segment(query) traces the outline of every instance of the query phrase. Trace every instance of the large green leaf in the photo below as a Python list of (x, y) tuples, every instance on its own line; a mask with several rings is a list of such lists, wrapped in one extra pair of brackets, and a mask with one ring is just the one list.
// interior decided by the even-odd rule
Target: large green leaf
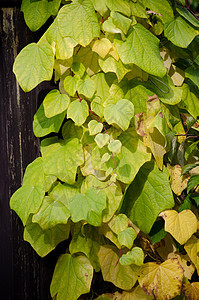
[(50, 288), (51, 296), (54, 297), (55, 295), (57, 300), (61, 300), (65, 299), (70, 300), (77, 300), (81, 294), (84, 294), (90, 292), (90, 287), (93, 275), (93, 268), (88, 259), (84, 256), (78, 256), (74, 257), (70, 254), (66, 253), (66, 254), (60, 256), (60, 257), (56, 264), (51, 284)]
[(165, 23), (164, 33), (167, 38), (175, 45), (179, 47), (185, 48), (189, 47), (188, 46), (192, 41), (198, 33), (198, 31), (193, 28), (189, 23), (185, 21), (182, 17), (178, 16), (177, 18), (173, 19), (170, 20)]
[(93, 266), (96, 272), (100, 272), (100, 268), (99, 261), (97, 255), (98, 252), (100, 247), (99, 243), (100, 241), (100, 236), (97, 228), (94, 227), (87, 224), (82, 227), (82, 223), (76, 223), (72, 231), (72, 240), (70, 244), (69, 249), (70, 253), (73, 254), (80, 252), (84, 253), (86, 255)]
[(69, 202), (69, 209), (71, 214), (71, 218), (73, 222), (77, 222), (83, 220), (87, 221), (90, 224), (96, 226), (100, 226), (102, 221), (102, 212), (106, 207), (106, 195), (104, 191), (103, 190), (99, 190), (95, 188), (88, 188), (85, 192), (84, 194), (78, 194), (73, 197)]
[(43, 81), (51, 79), (53, 74), (54, 59), (54, 55), (53, 51), (51, 47), (48, 43), (40, 43), (39, 45), (35, 43), (31, 43), (21, 50), (21, 51), (16, 58), (13, 67), (13, 72), (15, 73), (17, 80), (24, 91), (27, 92), (31, 90)]
[(183, 87), (183, 91), (182, 100), (179, 105), (180, 105), (181, 108), (185, 109), (196, 119), (199, 114), (199, 100), (196, 95), (192, 92), (187, 84), (184, 84)]
[(33, 125), (33, 130), (36, 137), (42, 137), (52, 132), (54, 132), (58, 133), (59, 130), (65, 117), (66, 113), (65, 111), (59, 114), (49, 118), (46, 117), (44, 107), (44, 103), (42, 103), (34, 116)]
[(24, 18), (27, 25), (30, 29), (30, 30), (35, 31), (39, 29), (47, 20), (51, 15), (56, 15), (60, 5), (61, 0), (55, 0), (51, 1), (45, 0), (40, 1), (22, 0), (21, 10), (24, 14)]
[(70, 103), (70, 104), (68, 108), (67, 114), (67, 118), (71, 118), (75, 123), (75, 125), (82, 125), (86, 120), (89, 114), (89, 108), (87, 103), (85, 100), (79, 101), (81, 100), (77, 99)]
[(97, 18), (92, 2), (89, 0), (76, 0), (69, 4), (65, 5), (58, 13), (58, 24), (60, 32), (63, 37), (71, 37), (81, 45), (85, 47), (87, 45), (96, 37), (99, 37), (100, 33), (100, 25)]
[(43, 230), (46, 230), (54, 227), (59, 224), (67, 224), (68, 218), (70, 217), (70, 213), (67, 207), (60, 201), (55, 200), (51, 197), (47, 196), (48, 197), (45, 197), (42, 205), (37, 213), (33, 216), (32, 221), (34, 223), (38, 223)]
[(116, 171), (117, 175), (117, 179), (125, 183), (131, 183), (134, 178), (142, 165), (147, 161), (151, 160), (151, 154), (148, 152), (141, 139), (133, 128), (129, 128), (128, 130), (124, 132), (120, 135), (119, 140), (121, 141), (122, 145), (121, 153), (118, 154), (118, 157), (119, 161), (117, 165), (117, 169)]
[(70, 98), (65, 94), (60, 94), (60, 92), (56, 89), (49, 92), (44, 99), (43, 103), (44, 109), (45, 114), (47, 118), (50, 118), (63, 112), (68, 108), (70, 102)]
[(57, 19), (55, 19), (55, 20), (51, 26), (49, 28), (46, 33), (46, 37), (50, 45), (54, 46), (54, 42), (55, 44), (55, 48), (56, 58), (59, 59), (69, 59), (71, 56), (72, 58), (74, 48), (77, 44), (77, 43), (73, 38), (69, 37), (63, 37), (60, 32), (59, 27), (57, 23)]
[(104, 113), (104, 117), (108, 124), (115, 124), (119, 126), (122, 130), (127, 130), (129, 126), (130, 122), (130, 121), (134, 115), (134, 107), (132, 103), (128, 100), (126, 99), (122, 99), (116, 102), (114, 100), (105, 106)]
[(43, 140), (41, 144), (41, 150), (44, 162), (44, 170), (46, 174), (54, 175), (61, 180), (70, 184), (74, 184), (77, 170), (77, 167), (84, 163), (84, 159), (82, 147), (78, 139), (74, 138), (69, 140), (61, 141), (52, 144), (48, 144), (49, 139)]
[(144, 233), (149, 233), (157, 217), (160, 212), (166, 209), (172, 208), (174, 205), (174, 201), (169, 181), (169, 176), (165, 167), (161, 172), (154, 162), (148, 162), (142, 167), (134, 180), (126, 192), (121, 212), (125, 213)]
[(33, 248), (37, 253), (39, 255), (42, 257), (46, 256), (46, 255), (54, 249), (61, 242), (69, 238), (70, 226), (69, 224), (65, 225), (61, 224), (54, 227), (48, 230), (42, 230), (40, 226), (36, 223), (32, 223), (30, 218), (24, 230), (24, 240), (30, 243)]
[(31, 213), (37, 213), (42, 203), (45, 194), (45, 190), (40, 187), (41, 186), (24, 185), (15, 192), (12, 196), (10, 200), (10, 205), (11, 209), (15, 210), (15, 211), (18, 215), (22, 221), (24, 225), (25, 225)]
[(159, 48), (159, 41), (156, 37), (140, 24), (135, 24), (127, 37), (125, 42), (115, 40), (116, 48), (120, 58), (124, 64), (128, 64), (133, 63), (148, 73), (151, 74), (162, 77), (166, 74), (166, 68), (165, 68), (160, 55)]

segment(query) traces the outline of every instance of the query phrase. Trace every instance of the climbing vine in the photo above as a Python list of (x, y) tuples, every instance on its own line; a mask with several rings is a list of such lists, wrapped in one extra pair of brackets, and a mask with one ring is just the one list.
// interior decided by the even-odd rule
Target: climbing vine
[[(27, 25), (33, 31), (38, 30), (50, 18), (51, 24), (38, 42), (27, 45), (16, 57), (13, 69), (19, 84), (25, 92), (29, 92), (43, 81), (53, 79), (58, 86), (46, 95), (36, 113), (33, 122), (33, 130), (36, 137), (41, 138), (40, 156), (27, 166), (22, 185), (12, 196), (10, 206), (18, 214), (24, 225), (24, 238), (41, 257), (47, 256), (61, 241), (68, 240), (69, 246), (57, 261), (50, 288), (51, 298), (59, 300), (76, 300), (83, 294), (88, 294), (87, 299), (174, 299), (198, 299), (199, 289), (199, 252), (198, 213), (199, 157), (198, 148), (199, 126), (197, 120), (199, 113), (199, 18), (189, 1), (149, 0), (79, 0), (68, 1), (54, 0), (23, 0), (21, 8)], [(110, 290), (101, 289), (101, 295), (95, 290), (94, 283), (101, 277), (115, 286)]]

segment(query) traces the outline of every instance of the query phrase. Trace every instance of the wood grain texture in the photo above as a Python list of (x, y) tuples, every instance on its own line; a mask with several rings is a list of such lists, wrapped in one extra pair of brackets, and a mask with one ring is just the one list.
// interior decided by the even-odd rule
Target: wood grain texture
[(21, 49), (36, 38), (29, 30), (25, 24), (19, 8), (1, 8), (0, 11), (0, 109), (0, 275), (1, 299), (10, 300), (46, 300), (50, 299), (49, 288), (55, 262), (57, 258), (57, 254), (53, 253), (43, 260), (38, 256), (28, 243), (23, 241), (23, 227), (21, 222), (14, 211), (10, 211), (9, 202), (10, 196), (20, 187), (25, 167), (37, 157), (40, 155), (39, 150), (39, 142), (34, 136), (32, 128), (32, 121), (38, 105), (38, 101), (41, 101), (47, 90), (51, 89), (50, 83), (44, 82), (32, 91), (26, 94), (21, 89), (18, 84), (12, 71), (12, 67), (14, 59)]

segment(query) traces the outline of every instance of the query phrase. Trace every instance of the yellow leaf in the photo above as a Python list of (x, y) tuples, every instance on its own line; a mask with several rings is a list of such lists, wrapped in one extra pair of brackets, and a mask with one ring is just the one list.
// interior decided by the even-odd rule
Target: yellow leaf
[(172, 166), (169, 164), (167, 164), (167, 169), (170, 175), (170, 179), (171, 187), (174, 193), (179, 196), (182, 192), (187, 186), (187, 182), (188, 182), (190, 176), (183, 175), (181, 176), (182, 167), (180, 165), (176, 165)]
[(183, 84), (185, 77), (185, 72), (179, 68), (174, 65), (172, 65), (169, 71), (169, 74), (175, 86), (181, 86)]
[(184, 210), (179, 213), (177, 211), (173, 210), (168, 210), (161, 213), (160, 212), (160, 216), (162, 216), (165, 221), (165, 231), (169, 232), (181, 245), (186, 243), (187, 241), (192, 235), (194, 233), (197, 231), (197, 219), (194, 213), (190, 210)]
[(187, 242), (184, 246), (185, 249), (189, 257), (194, 264), (197, 270), (197, 271), (199, 275), (199, 239), (198, 239), (194, 236), (192, 236)]
[(182, 289), (186, 299), (191, 300), (195, 300), (199, 299), (199, 282), (191, 282), (193, 283), (185, 282), (187, 283), (183, 283)]
[(92, 51), (96, 52), (99, 55), (103, 58), (105, 58), (105, 57), (109, 52), (112, 47), (112, 45), (109, 39), (105, 38), (100, 39), (102, 40), (96, 40), (93, 45), (92, 47)]
[(184, 271), (184, 275), (186, 278), (191, 279), (192, 276), (195, 270), (195, 268), (193, 264), (188, 256), (189, 255), (183, 255), (179, 253), (170, 253), (168, 256), (168, 258), (172, 259), (174, 258), (178, 259), (179, 262)]
[(128, 290), (132, 288), (137, 280), (137, 273), (139, 269), (139, 267), (135, 265), (129, 266), (122, 266), (122, 265), (118, 263), (119, 257), (119, 250), (113, 246), (101, 246), (101, 247), (98, 253), (98, 256), (100, 263), (102, 273), (104, 281), (110, 281), (116, 286), (122, 289)]
[[(124, 291), (122, 294), (121, 300), (152, 300), (155, 298), (152, 296), (148, 296), (140, 286), (138, 285), (136, 288), (129, 292)], [(119, 299), (121, 298), (116, 298)]]
[(148, 295), (154, 295), (157, 300), (168, 300), (173, 298), (181, 293), (181, 287), (183, 276), (183, 270), (179, 263), (177, 259), (169, 259), (159, 265), (153, 262), (145, 263), (140, 269), (138, 273), (138, 280), (140, 285)]

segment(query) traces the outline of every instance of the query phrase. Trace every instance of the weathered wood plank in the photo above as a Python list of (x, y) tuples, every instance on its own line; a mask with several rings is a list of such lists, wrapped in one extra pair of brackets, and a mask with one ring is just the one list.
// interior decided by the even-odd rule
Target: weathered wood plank
[(14, 300), (18, 299), (23, 300), (50, 300), (49, 287), (54, 265), (54, 259), (51, 263), (51, 258), (41, 259), (34, 251), (28, 243), (23, 241), (23, 227), (21, 222), (14, 212), (9, 209), (9, 199), (12, 194), (21, 184), (23, 174), (26, 166), (39, 155), (39, 145), (38, 140), (34, 137), (32, 129), (32, 122), (34, 114), (36, 111), (38, 98), (42, 89), (49, 88), (49, 83), (44, 83), (32, 91), (26, 94), (19, 87), (12, 72), (12, 65), (17, 54), (24, 46), (33, 41), (34, 36), (28, 29), (24, 22), (22, 14), (18, 8), (1, 8), (0, 12), (0, 88), (1, 92), (0, 107), (0, 208), (0, 268), (1, 276), (0, 280), (1, 284), (1, 299)]

